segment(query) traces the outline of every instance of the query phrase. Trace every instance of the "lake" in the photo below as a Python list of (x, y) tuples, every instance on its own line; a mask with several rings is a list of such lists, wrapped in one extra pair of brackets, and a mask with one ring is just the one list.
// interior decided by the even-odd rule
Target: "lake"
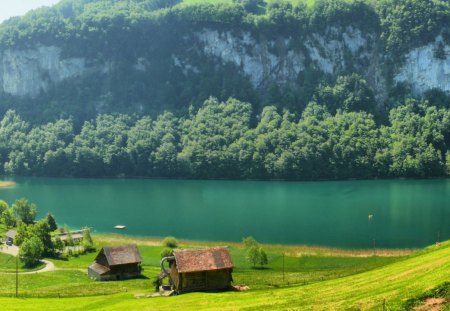
[[(268, 243), (320, 245), (349, 248), (369, 248), (373, 247), (398, 248), (409, 248), (422, 247), (450, 237), (450, 180), (386, 180), (364, 181), (290, 182), (163, 180), (25, 178), (15, 178), (16, 187), (0, 189), (0, 198), (11, 204), (17, 198), (25, 197), (38, 205), (38, 216), (42, 217), (48, 212), (54, 214), (59, 224), (77, 228), (84, 226), (92, 227), (94, 232), (118, 232), (131, 235), (160, 237), (172, 235), (182, 239), (228, 241), (240, 241), (243, 236), (253, 235), (259, 242)], [(116, 231), (113, 227), (120, 224), (128, 227), (122, 231)]]

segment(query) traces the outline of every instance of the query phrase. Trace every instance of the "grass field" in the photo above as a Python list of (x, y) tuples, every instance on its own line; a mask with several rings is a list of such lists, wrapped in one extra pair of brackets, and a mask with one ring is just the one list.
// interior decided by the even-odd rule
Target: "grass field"
[[(348, 251), (337, 251), (333, 253), (333, 249), (297, 247), (265, 246), (269, 257), (269, 266), (265, 269), (252, 269), (245, 260), (245, 250), (238, 244), (231, 244), (230, 248), (235, 265), (233, 276), (236, 284), (244, 283), (251, 287), (251, 291), (241, 292), (211, 293), (196, 293), (167, 298), (135, 299), (133, 293), (149, 293), (153, 291), (152, 282), (159, 271), (159, 255), (162, 249), (157, 240), (135, 239), (115, 236), (98, 236), (97, 241), (101, 244), (119, 244), (136, 240), (143, 257), (144, 276), (140, 279), (117, 282), (94, 282), (87, 277), (86, 268), (93, 260), (96, 254), (92, 253), (67, 260), (53, 260), (59, 270), (41, 274), (19, 275), (19, 293), (22, 298), (12, 298), (15, 288), (15, 278), (11, 275), (0, 275), (0, 310), (165, 310), (169, 309), (192, 310), (208, 309), (217, 310), (303, 309), (319, 310), (345, 310), (349, 309), (380, 310), (384, 300), (390, 311), (400, 309), (406, 299), (420, 295), (426, 291), (450, 279), (450, 242), (435, 246), (401, 257), (395, 252), (386, 256), (370, 256), (371, 251), (357, 251), (353, 254), (346, 254)], [(182, 242), (182, 247), (203, 246), (213, 245), (211, 243), (194, 243)], [(284, 255), (285, 278), (283, 282), (283, 253), (291, 255)]]
[[(10, 255), (0, 253), (0, 272), (15, 272), (16, 270), (16, 258)], [(22, 262), (19, 261), (19, 271), (24, 272), (34, 271), (37, 270), (41, 269), (44, 265), (42, 264), (37, 265), (39, 266), (34, 267), (31, 269), (24, 268)]]

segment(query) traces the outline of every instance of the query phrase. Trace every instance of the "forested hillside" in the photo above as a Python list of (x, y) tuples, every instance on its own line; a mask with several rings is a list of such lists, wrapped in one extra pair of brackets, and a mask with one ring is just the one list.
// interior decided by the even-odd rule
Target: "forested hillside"
[(63, 0), (55, 6), (36, 10), (20, 18), (13, 18), (0, 25), (0, 139), (0, 172), (10, 174), (64, 176), (141, 176), (146, 177), (302, 179), (446, 176), (448, 172), (450, 143), (450, 5), (448, 1), (432, 0), (394, 0), (368, 1), (319, 0), (315, 1), (289, 0)]

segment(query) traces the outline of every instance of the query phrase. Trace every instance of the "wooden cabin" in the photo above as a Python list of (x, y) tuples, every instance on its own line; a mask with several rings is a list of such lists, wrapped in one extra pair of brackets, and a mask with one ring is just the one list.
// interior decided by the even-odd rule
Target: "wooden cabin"
[[(183, 293), (197, 291), (215, 291), (226, 290), (231, 288), (233, 264), (231, 256), (227, 247), (216, 247), (204, 249), (186, 249), (174, 250), (172, 255), (163, 259), (162, 264), (163, 273), (169, 277), (172, 289), (179, 293)], [(165, 271), (164, 264), (165, 259), (169, 264), (169, 271)]]
[(5, 243), (8, 245), (13, 245), (16, 234), (17, 236), (17, 231), (13, 229), (9, 229), (5, 234)]
[[(70, 234), (72, 237), (73, 242), (77, 244), (77, 243), (81, 243), (83, 239), (83, 230), (78, 230), (74, 231), (70, 231)], [(59, 236), (59, 237), (64, 244), (67, 245), (67, 241), (69, 237), (69, 234), (66, 232), (62, 232), (64, 233), (60, 233), (53, 235), (54, 237)]]
[(106, 281), (119, 280), (139, 277), (141, 272), (141, 266), (142, 258), (136, 245), (127, 245), (125, 246), (103, 247), (95, 258), (95, 262), (88, 267), (88, 274), (90, 277), (99, 281)]

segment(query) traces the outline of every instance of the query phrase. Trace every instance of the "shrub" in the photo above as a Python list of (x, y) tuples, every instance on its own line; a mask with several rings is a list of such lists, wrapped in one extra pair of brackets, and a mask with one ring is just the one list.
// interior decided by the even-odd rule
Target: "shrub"
[(251, 236), (247, 236), (242, 239), (242, 243), (244, 244), (245, 248), (257, 247), (258, 246), (258, 242)]
[(162, 241), (162, 245), (172, 249), (178, 247), (178, 242), (176, 238), (171, 236), (167, 236), (169, 237), (165, 237)]

